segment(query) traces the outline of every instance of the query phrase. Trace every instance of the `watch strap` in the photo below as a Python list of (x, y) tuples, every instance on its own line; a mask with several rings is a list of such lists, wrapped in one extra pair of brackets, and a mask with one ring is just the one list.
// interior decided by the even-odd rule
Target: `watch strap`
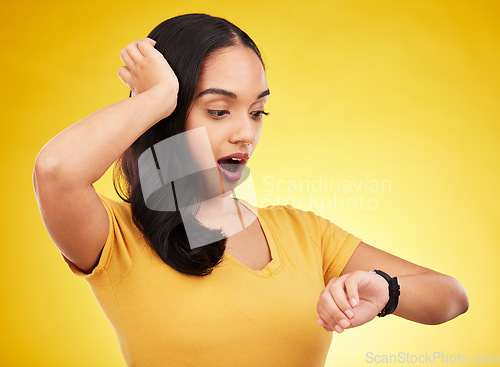
[(398, 304), (400, 292), (400, 287), (397, 280), (397, 277), (391, 277), (386, 273), (380, 270), (375, 269), (369, 272), (371, 273), (375, 273), (383, 277), (387, 281), (389, 289), (389, 300), (383, 309), (379, 312), (378, 317), (383, 317), (394, 312), (396, 309)]

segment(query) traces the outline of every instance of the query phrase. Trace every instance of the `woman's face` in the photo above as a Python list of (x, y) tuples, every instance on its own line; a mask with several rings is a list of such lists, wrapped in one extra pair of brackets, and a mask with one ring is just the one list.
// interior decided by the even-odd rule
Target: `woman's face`
[[(205, 128), (216, 165), (218, 176), (216, 181), (212, 176), (212, 196), (214, 182), (220, 195), (235, 187), (242, 174), (243, 166), (254, 151), (262, 133), (264, 105), (268, 98), (269, 92), (265, 72), (261, 61), (252, 49), (242, 46), (233, 46), (218, 50), (206, 60), (200, 74), (192, 107), (187, 117), (185, 131), (201, 127)], [(207, 159), (207, 152), (202, 149), (203, 144), (190, 143), (190, 147), (193, 152), (195, 161)]]

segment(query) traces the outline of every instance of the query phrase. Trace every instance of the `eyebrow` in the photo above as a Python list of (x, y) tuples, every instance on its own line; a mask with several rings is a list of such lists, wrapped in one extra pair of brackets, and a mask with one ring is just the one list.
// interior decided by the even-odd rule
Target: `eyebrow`
[[(237, 95), (234, 93), (230, 91), (222, 89), (216, 88), (210, 88), (205, 90), (198, 94), (196, 98), (198, 98), (204, 95), (208, 94), (212, 94), (223, 95), (228, 97), (232, 99), (237, 99)], [(265, 96), (270, 94), (270, 92), (268, 88), (267, 90), (259, 94), (256, 99), (257, 100)]]

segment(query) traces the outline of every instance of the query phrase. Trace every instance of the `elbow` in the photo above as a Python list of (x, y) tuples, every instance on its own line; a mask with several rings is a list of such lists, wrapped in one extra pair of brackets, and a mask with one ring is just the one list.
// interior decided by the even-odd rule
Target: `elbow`
[(449, 286), (447, 294), (447, 300), (445, 309), (446, 311), (441, 314), (441, 317), (438, 317), (433, 324), (441, 324), (448, 321), (453, 319), (460, 315), (465, 313), (469, 308), (469, 300), (467, 292), (463, 284), (456, 279), (449, 276)]
[(53, 192), (58, 190), (54, 188), (62, 188), (68, 186), (68, 176), (63, 173), (59, 161), (53, 157), (43, 156), (41, 153), (36, 157), (32, 174), (32, 186), (38, 201), (40, 195), (46, 192), (48, 187), (51, 187)]
[(457, 311), (458, 312), (456, 316), (457, 316), (466, 312), (469, 308), (469, 300), (467, 292), (465, 288), (462, 283), (455, 279), (454, 279), (456, 286), (457, 299), (456, 303)]
[(49, 182), (52, 186), (55, 183), (66, 183), (70, 177), (65, 173), (65, 169), (61, 166), (61, 161), (59, 158), (52, 155), (43, 154), (43, 148), (36, 158), (33, 169), (33, 185), (36, 193), (39, 185), (45, 185)]
[(54, 172), (56, 172), (59, 165), (57, 161), (54, 157), (48, 157), (42, 154), (43, 148), (42, 150), (36, 157), (33, 171), (38, 175), (47, 175), (49, 174), (54, 175)]

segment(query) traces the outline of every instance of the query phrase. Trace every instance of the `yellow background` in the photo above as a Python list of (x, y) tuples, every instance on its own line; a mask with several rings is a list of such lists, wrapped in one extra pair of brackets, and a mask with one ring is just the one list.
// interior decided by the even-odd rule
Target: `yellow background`
[[(72, 275), (44, 228), (32, 188), (32, 169), (37, 152), (57, 133), (96, 110), (129, 96), (115, 71), (122, 65), (118, 52), (132, 40), (144, 38), (155, 25), (168, 18), (186, 12), (203, 12), (227, 18), (247, 32), (260, 48), (266, 62), (271, 93), (263, 135), (251, 166), (260, 205), (276, 201), (300, 202), (299, 207), (313, 209), (370, 244), (417, 263), (454, 276), (464, 284), (470, 297), (470, 311), (454, 320), (438, 326), (427, 326), (390, 316), (334, 336), (327, 366), (367, 366), (366, 353), (384, 354), (437, 352), (452, 355), (500, 355), (499, 283), (500, 188), (500, 71), (500, 4), (496, 1), (291, 1), (90, 1), (77, 2), (55, 1), (17, 1), (2, 5), (1, 82), (2, 241), (0, 262), (1, 298), (0, 366), (124, 366), (114, 331), (99, 307), (85, 281)], [(319, 178), (352, 182), (390, 180), (390, 190), (332, 191), (328, 189), (283, 192), (264, 183), (282, 180), (311, 182)], [(94, 185), (101, 192), (116, 199), (109, 172)], [(317, 200), (327, 198), (332, 205), (334, 195), (351, 202), (351, 207), (317, 207)], [(376, 208), (360, 208), (359, 195), (373, 198)]]

